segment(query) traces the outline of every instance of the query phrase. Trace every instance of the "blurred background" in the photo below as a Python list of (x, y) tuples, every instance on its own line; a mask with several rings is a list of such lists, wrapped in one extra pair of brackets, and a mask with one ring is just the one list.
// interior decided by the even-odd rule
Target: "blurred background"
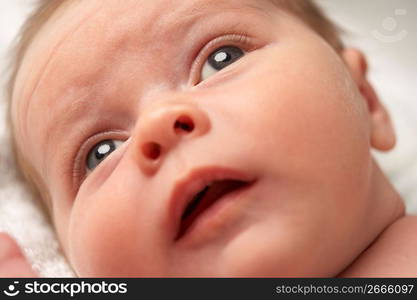
[[(368, 58), (370, 79), (381, 99), (390, 112), (397, 131), (398, 143), (396, 149), (388, 153), (374, 153), (382, 167), (405, 200), (408, 212), (417, 213), (417, 0), (317, 0), (327, 13), (345, 32), (344, 39), (347, 46), (360, 48)], [(44, 277), (64, 277), (73, 275), (62, 256), (55, 238), (46, 221), (30, 199), (30, 195), (17, 178), (10, 157), (10, 152), (5, 123), (5, 107), (3, 99), (3, 84), (6, 77), (4, 72), (8, 57), (9, 46), (25, 17), (29, 13), (34, 2), (30, 0), (0, 0), (0, 81), (0, 162), (0, 231), (7, 231), (16, 238), (37, 271)]]

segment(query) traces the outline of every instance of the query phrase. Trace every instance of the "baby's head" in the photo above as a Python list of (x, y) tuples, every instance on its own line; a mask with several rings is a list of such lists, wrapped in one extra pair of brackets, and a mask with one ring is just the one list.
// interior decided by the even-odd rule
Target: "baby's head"
[(388, 115), (366, 78), (367, 67), (365, 59), (359, 51), (342, 47), (336, 29), (310, 1), (238, 0), (159, 0), (155, 1), (135, 0), (118, 1), (112, 0), (48, 1), (28, 23), (24, 32), (12, 84), (10, 113), (17, 156), (22, 170), (44, 197), (64, 251), (76, 272), (83, 276), (334, 276), (348, 266), (403, 209), (400, 199), (372, 158), (371, 149), (388, 150), (394, 146), (395, 139)]

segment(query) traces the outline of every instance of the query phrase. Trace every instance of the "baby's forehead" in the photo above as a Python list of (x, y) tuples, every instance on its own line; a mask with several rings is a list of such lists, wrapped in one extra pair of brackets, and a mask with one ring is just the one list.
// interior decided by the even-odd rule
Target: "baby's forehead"
[[(59, 90), (58, 81), (70, 83), (74, 80), (78, 83), (82, 81), (77, 71), (81, 69), (91, 77), (104, 75), (111, 62), (127, 55), (127, 50), (132, 59), (140, 54), (142, 63), (149, 56), (157, 56), (162, 53), (179, 46), (179, 42), (192, 35), (198, 35), (198, 30), (192, 32), (192, 28), (204, 27), (204, 21), (210, 17), (223, 19), (230, 19), (230, 14), (240, 13), (244, 11), (260, 11), (260, 3), (270, 1), (239, 0), (223, 0), (209, 1), (203, 0), (181, 1), (172, 1), (162, 0), (148, 1), (126, 0), (122, 7), (117, 1), (111, 0), (104, 1), (90, 0), (88, 1), (75, 1), (63, 8), (55, 18), (48, 23), (30, 47), (23, 63), (20, 73), (27, 72), (29, 76), (22, 76), (16, 80), (25, 85), (27, 91), (26, 96), (32, 93), (35, 87), (30, 85), (31, 81), (38, 83), (37, 90), (42, 84), (41, 80), (47, 79), (48, 86), (55, 86)], [(152, 51), (143, 52), (139, 51), (144, 47), (152, 48)], [(238, 18), (234, 23), (239, 24)]]

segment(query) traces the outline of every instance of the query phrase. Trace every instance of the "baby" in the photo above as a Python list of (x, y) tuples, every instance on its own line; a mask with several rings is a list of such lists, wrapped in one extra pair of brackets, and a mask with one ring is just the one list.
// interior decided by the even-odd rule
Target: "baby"
[(49, 0), (29, 19), (23, 32), (11, 86), (10, 118), (17, 159), (24, 175), (40, 194), (49, 213), (63, 250), (78, 276), (217, 277), (294, 277), (417, 276), (417, 217), (405, 215), (403, 202), (371, 156), (371, 149), (386, 151), (394, 147), (395, 137), (388, 114), (367, 79), (367, 64), (362, 52), (342, 46), (336, 28), (310, 0), (124, 0), (77, 0), (55, 1)]

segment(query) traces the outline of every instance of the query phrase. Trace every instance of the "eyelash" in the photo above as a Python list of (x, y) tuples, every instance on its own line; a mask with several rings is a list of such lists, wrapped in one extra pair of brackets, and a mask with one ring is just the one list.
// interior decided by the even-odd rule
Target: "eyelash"
[(245, 34), (227, 34), (213, 39), (206, 44), (199, 52), (194, 60), (192, 64), (190, 78), (190, 85), (194, 86), (200, 83), (200, 73), (206, 61), (211, 54), (217, 49), (224, 46), (232, 46), (241, 47), (245, 52), (250, 52), (256, 49), (257, 47), (254, 43), (252, 38)]
[(127, 140), (125, 132), (119, 131), (106, 131), (108, 132), (103, 132), (95, 134), (88, 138), (81, 146), (77, 148), (78, 150), (74, 159), (74, 166), (72, 174), (72, 181), (75, 187), (79, 187), (82, 182), (86, 177), (87, 175), (85, 163), (88, 155), (92, 148), (97, 144), (102, 141), (110, 139)]
[[(200, 74), (203, 67), (210, 54), (211, 54), (217, 49), (224, 46), (233, 46), (240, 47), (247, 52), (251, 52), (257, 48), (252, 38), (244, 33), (236, 33), (232, 34), (226, 34), (210, 40), (198, 53), (191, 65), (190, 77), (191, 83), (190, 81), (191, 86), (194, 86), (200, 82)], [(109, 131), (96, 134), (93, 135), (89, 138), (79, 147), (74, 159), (74, 166), (72, 174), (72, 182), (77, 189), (86, 177), (87, 173), (85, 170), (85, 163), (89, 151), (98, 143), (106, 139), (126, 139), (126, 134), (122, 135), (121, 131)]]

